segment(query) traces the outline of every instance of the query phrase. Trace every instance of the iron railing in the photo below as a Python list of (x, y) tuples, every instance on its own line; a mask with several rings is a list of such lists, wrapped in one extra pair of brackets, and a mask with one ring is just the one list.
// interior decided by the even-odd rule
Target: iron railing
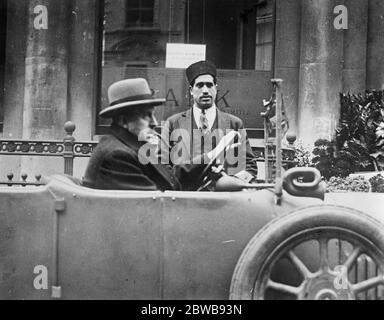
[[(0, 139), (0, 156), (31, 156), (56, 157), (64, 159), (64, 167), (62, 172), (67, 175), (73, 176), (74, 158), (86, 158), (91, 156), (94, 149), (99, 142), (93, 141), (76, 141), (73, 135), (75, 131), (76, 127), (74, 123), (70, 121), (63, 126), (66, 134), (63, 140), (28, 140)], [(257, 161), (266, 161), (270, 178), (272, 176), (273, 166), (276, 159), (275, 149), (271, 147), (267, 149), (269, 153), (266, 160), (265, 148), (261, 147), (252, 147), (255, 157)], [(13, 186), (13, 185), (26, 186), (38, 186), (44, 184), (41, 180), (41, 174), (35, 175), (35, 182), (27, 181), (28, 175), (24, 173), (21, 176), (22, 181), (14, 181), (14, 173), (7, 173), (7, 180), (0, 180), (0, 185)], [(295, 165), (293, 143), (295, 139), (289, 141), (290, 147), (282, 150), (282, 156), (283, 164), (288, 168)]]
[[(98, 143), (94, 141), (88, 141), (84, 142), (76, 141), (73, 135), (76, 128), (75, 124), (70, 121), (64, 124), (64, 128), (66, 135), (63, 140), (8, 140), (0, 139), (0, 155), (11, 156), (19, 155), (20, 156), (32, 156), (55, 157), (64, 158), (64, 163), (63, 174), (73, 176), (74, 160), (76, 158), (81, 158), (90, 157), (94, 149)], [(14, 175), (12, 172), (7, 175), (8, 181), (0, 181), (0, 185), (12, 186), (16, 185), (23, 186), (38, 186), (44, 184), (41, 180), (41, 173), (35, 176), (36, 182), (27, 182), (28, 175), (24, 173), (21, 175), (22, 181), (13, 181)]]

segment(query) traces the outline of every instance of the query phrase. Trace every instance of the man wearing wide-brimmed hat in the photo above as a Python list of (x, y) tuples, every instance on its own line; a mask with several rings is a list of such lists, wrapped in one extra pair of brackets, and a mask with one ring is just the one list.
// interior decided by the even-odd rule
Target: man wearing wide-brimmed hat
[[(141, 78), (123, 80), (110, 85), (108, 92), (109, 106), (100, 112), (100, 116), (113, 119), (110, 129), (111, 134), (103, 137), (94, 151), (87, 167), (83, 182), (85, 186), (97, 189), (154, 190), (176, 190), (185, 189), (192, 190), (199, 186), (201, 182), (197, 180), (206, 167), (203, 163), (209, 163), (216, 151), (202, 155), (201, 165), (183, 165), (172, 168), (166, 165), (145, 161), (145, 155), (141, 151), (146, 146), (156, 144), (158, 136), (154, 130), (157, 124), (154, 114), (154, 107), (162, 105), (166, 99), (157, 99), (153, 97), (147, 81)], [(231, 140), (234, 135), (226, 137)]]
[[(236, 160), (231, 163), (228, 155), (226, 159), (226, 171), (230, 174), (235, 174), (240, 172), (249, 182), (257, 177), (257, 163), (250, 146), (242, 120), (237, 117), (219, 110), (216, 105), (217, 91), (217, 71), (215, 65), (209, 61), (200, 61), (189, 66), (186, 70), (187, 79), (190, 86), (190, 93), (193, 99), (193, 104), (192, 108), (185, 112), (180, 113), (170, 117), (165, 123), (163, 134), (164, 139), (168, 139), (171, 148), (176, 144), (180, 144), (180, 140), (184, 143), (183, 150), (188, 150), (183, 154), (187, 156), (184, 160), (189, 161), (198, 155), (208, 151), (216, 146), (216, 142), (220, 140), (225, 134), (233, 130), (241, 133), (241, 138), (238, 156), (231, 156)], [(187, 139), (176, 137), (172, 133), (180, 130), (184, 130), (188, 132)]]

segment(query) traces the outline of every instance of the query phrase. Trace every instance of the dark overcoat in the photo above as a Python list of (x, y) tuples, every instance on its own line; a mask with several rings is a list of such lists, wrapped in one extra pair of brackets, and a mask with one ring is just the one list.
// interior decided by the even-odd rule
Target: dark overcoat
[(139, 149), (146, 143), (138, 141), (138, 137), (132, 134), (125, 129), (116, 125), (112, 125), (110, 129), (111, 134), (102, 137), (98, 145), (95, 149), (89, 161), (83, 181), (84, 186), (95, 189), (124, 190), (192, 190), (197, 188), (200, 182), (198, 179), (206, 166), (201, 165), (191, 165), (179, 166), (172, 168), (169, 166), (161, 164), (142, 164), (139, 160)]

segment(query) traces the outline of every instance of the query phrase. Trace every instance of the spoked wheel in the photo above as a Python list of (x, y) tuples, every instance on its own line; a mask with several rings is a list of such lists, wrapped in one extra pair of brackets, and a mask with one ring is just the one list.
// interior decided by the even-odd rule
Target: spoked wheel
[[(230, 299), (278, 299), (319, 300), (336, 300), (359, 299), (367, 297), (366, 292), (375, 291), (375, 298), (384, 298), (384, 226), (375, 219), (361, 212), (347, 208), (327, 205), (305, 208), (283, 216), (273, 221), (260, 231), (249, 243), (244, 250), (238, 262), (233, 275), (230, 292)], [(362, 260), (365, 264), (364, 272), (358, 271)], [(367, 272), (367, 260), (371, 271)]]

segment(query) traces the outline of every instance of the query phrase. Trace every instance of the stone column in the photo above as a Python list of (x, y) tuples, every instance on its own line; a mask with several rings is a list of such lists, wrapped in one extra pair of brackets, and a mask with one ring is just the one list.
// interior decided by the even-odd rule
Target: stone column
[(367, 65), (367, 89), (373, 89), (384, 90), (384, 1), (380, 0), (369, 0), (368, 33)]
[(72, 121), (76, 124), (76, 139), (88, 140), (92, 139), (92, 135), (95, 127), (97, 97), (99, 68), (101, 68), (101, 62), (98, 61), (99, 45), (99, 36), (102, 37), (102, 32), (96, 33), (99, 21), (99, 17), (97, 16), (98, 4), (98, 0), (73, 0), (73, 9), (70, 15), (72, 25), (71, 36), (71, 40), (69, 44), (70, 50), (68, 73), (68, 119)]
[[(6, 50), (6, 60), (4, 78), (4, 116), (3, 139), (18, 139), (22, 137), (23, 123), (22, 125), (24, 98), (25, 56), (27, 39), (26, 32), (28, 24), (28, 6), (26, 1), (8, 1), (7, 10), (7, 27)], [(19, 171), (21, 163), (21, 156), (0, 156), (0, 180), (7, 180), (6, 175), (10, 172), (14, 172), (15, 174)]]
[[(61, 139), (63, 136), (63, 126), (67, 118), (67, 102), (68, 62), (68, 35), (70, 30), (69, 17), (69, 7), (70, 1), (66, 0), (33, 0), (29, 2), (29, 13), (28, 38), (25, 67), (25, 85), (24, 104), (23, 127), (23, 138), (28, 139)], [(38, 5), (45, 5), (48, 10), (48, 20), (49, 22), (47, 30), (36, 30), (34, 26), (34, 8)]]
[(368, 18), (368, 0), (344, 0), (344, 3), (348, 10), (348, 28), (345, 32), (344, 37), (344, 59), (343, 82), (343, 92), (357, 93), (362, 92), (366, 89), (366, 76), (367, 54), (367, 40)]
[[(70, 52), (68, 67), (68, 119), (72, 121), (76, 124), (76, 129), (74, 135), (77, 140), (93, 140), (93, 134), (95, 129), (95, 125), (98, 93), (99, 87), (99, 73), (101, 66), (101, 62), (97, 59), (100, 52), (99, 43), (99, 37), (102, 37), (102, 30), (96, 31), (99, 25), (98, 6), (99, 1), (95, 0), (73, 0), (73, 8), (70, 14), (70, 19), (72, 27), (71, 34), (71, 40), (69, 44)], [(76, 159), (74, 170), (74, 175), (81, 178), (84, 174), (88, 159)]]
[(311, 144), (319, 138), (333, 139), (335, 129), (340, 111), (339, 94), (342, 89), (343, 30), (335, 30), (333, 21), (336, 16), (333, 13), (334, 8), (341, 2), (333, 0), (302, 0), (302, 22), (300, 67), (299, 119), (298, 123), (299, 129), (299, 137), (307, 144)]
[[(23, 116), (23, 139), (63, 139), (64, 133), (63, 126), (67, 119), (68, 73), (68, 49), (70, 26), (71, 1), (65, 0), (29, 0), (28, 14), (29, 20), (27, 33), (28, 38), (25, 62), (25, 82)], [(22, 163), (22, 170), (34, 174), (39, 171), (49, 174), (58, 172), (58, 168), (61, 164), (61, 160), (48, 161), (37, 158), (25, 159)], [(33, 11), (37, 5), (43, 5), (47, 7), (48, 17), (48, 29), (36, 30), (34, 22), (36, 15)]]
[(28, 6), (26, 1), (8, 1), (7, 16), (6, 60), (4, 84), (4, 128), (3, 133), (4, 139), (17, 139), (22, 137), (22, 123), (24, 99), (25, 71), (25, 56), (27, 40), (26, 32), (28, 27)]
[(297, 0), (276, 0), (276, 27), (275, 50), (275, 77), (280, 78), (284, 80), (283, 87), (284, 103), (291, 130), (297, 134), (298, 104), (299, 84), (300, 49), (301, 15), (301, 2)]

